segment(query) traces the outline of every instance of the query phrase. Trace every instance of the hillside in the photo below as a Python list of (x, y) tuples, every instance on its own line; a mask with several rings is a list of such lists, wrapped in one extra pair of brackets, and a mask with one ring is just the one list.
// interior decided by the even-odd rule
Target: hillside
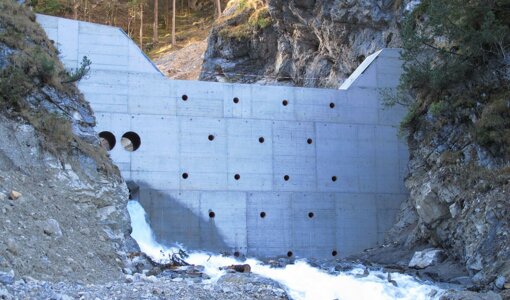
[(99, 282), (121, 277), (124, 257), (115, 253), (126, 250), (130, 227), (126, 207), (127, 189), (117, 169), (112, 163), (104, 150), (100, 148), (98, 139), (93, 127), (95, 123), (93, 112), (73, 83), (66, 83), (71, 77), (59, 61), (55, 49), (35, 20), (35, 15), (11, 0), (0, 1), (0, 135), (3, 142), (0, 148), (0, 168), (2, 172), (0, 183), (0, 271), (8, 272), (13, 269), (15, 275), (51, 280), (79, 280), (85, 282)]

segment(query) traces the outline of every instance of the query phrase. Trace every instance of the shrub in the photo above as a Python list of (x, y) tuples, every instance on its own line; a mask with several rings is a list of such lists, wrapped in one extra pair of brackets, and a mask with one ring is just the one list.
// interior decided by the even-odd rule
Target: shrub
[[(408, 116), (401, 125), (411, 130), (418, 117), (428, 112), (437, 116), (448, 113), (452, 110), (472, 105), (473, 99), (465, 99), (464, 94), (475, 88), (480, 89), (489, 88), (495, 84), (506, 85), (498, 82), (504, 79), (505, 62), (510, 51), (510, 2), (506, 0), (453, 0), (449, 1), (435, 0), (423, 0), (421, 4), (411, 13), (406, 16), (401, 30), (403, 45), (402, 57), (404, 70), (399, 86), (390, 103), (402, 103), (412, 107)], [(464, 105), (463, 101), (469, 101)]]
[(424, 0), (418, 9), (406, 18), (402, 31), (404, 67), (403, 83), (406, 87), (430, 90), (439, 93), (466, 80), (471, 79), (474, 74), (486, 69), (494, 58), (503, 58), (510, 47), (510, 21), (501, 12), (509, 8), (505, 1), (455, 0), (446, 1), (438, 0)]
[(64, 83), (71, 83), (76, 82), (80, 80), (86, 76), (89, 73), (92, 62), (86, 57), (88, 56), (84, 56), (80, 65), (80, 67), (73, 72), (69, 74), (68, 75), (68, 79), (62, 82)]
[(477, 142), (481, 145), (489, 149), (493, 154), (508, 157), (510, 157), (510, 91), (505, 90), (500, 92), (495, 92), (488, 101), (489, 102), (484, 108), (480, 118), (475, 125), (475, 134)]
[(260, 29), (264, 29), (273, 23), (267, 7), (263, 7), (258, 9), (257, 9), (250, 17), (248, 21), (249, 25), (255, 28)]

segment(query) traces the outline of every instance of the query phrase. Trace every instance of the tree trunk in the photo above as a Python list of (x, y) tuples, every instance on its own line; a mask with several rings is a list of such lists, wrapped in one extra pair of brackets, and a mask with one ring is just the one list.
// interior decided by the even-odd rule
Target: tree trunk
[(79, 6), (80, 4), (78, 0), (73, 0), (72, 3), (73, 19), (76, 20), (78, 19), (78, 12)]
[(171, 8), (170, 1), (172, 0), (166, 0), (165, 3), (166, 3), (164, 11), (165, 29), (166, 31), (170, 31), (171, 27), (170, 23), (171, 15)]
[(154, 13), (153, 32), (153, 44), (157, 44), (159, 39), (158, 38), (158, 27), (159, 15), (158, 0), (154, 0)]
[(140, 47), (143, 51), (143, 2), (141, 2), (140, 5), (140, 28), (139, 35), (140, 43)]
[(173, 4), (172, 21), (172, 45), (175, 45), (176, 43), (176, 23), (176, 0), (172, 0)]
[(217, 16), (217, 18), (220, 18), (222, 13), (221, 7), (221, 3), (220, 0), (216, 0)]

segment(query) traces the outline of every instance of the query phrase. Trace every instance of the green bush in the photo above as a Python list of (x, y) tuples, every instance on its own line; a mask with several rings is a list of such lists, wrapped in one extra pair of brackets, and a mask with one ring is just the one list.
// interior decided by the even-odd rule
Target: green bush
[(479, 0), (424, 0), (416, 10), (406, 18), (402, 30), (404, 69), (405, 71), (401, 82), (407, 87), (417, 89), (424, 89), (435, 93), (439, 93), (469, 79), (489, 67), (491, 61), (496, 58), (503, 58), (510, 45), (510, 18), (503, 12), (510, 9), (510, 2), (506, 0), (483, 1)]
[(502, 80), (503, 76), (505, 57), (510, 50), (510, 0), (448, 0), (423, 0), (419, 6), (405, 17), (401, 30), (403, 46), (402, 58), (404, 71), (398, 88), (389, 104), (401, 103), (412, 107), (408, 116), (401, 125), (410, 130), (418, 117), (428, 112), (437, 116), (450, 113), (454, 110), (473, 105), (477, 101), (463, 96), (475, 87), (482, 90), (495, 84), (495, 80)]
[(478, 143), (487, 148), (495, 155), (501, 155), (506, 157), (510, 157), (510, 91), (507, 90), (502, 92), (494, 92), (489, 102), (484, 108), (480, 118), (475, 126), (475, 135)]

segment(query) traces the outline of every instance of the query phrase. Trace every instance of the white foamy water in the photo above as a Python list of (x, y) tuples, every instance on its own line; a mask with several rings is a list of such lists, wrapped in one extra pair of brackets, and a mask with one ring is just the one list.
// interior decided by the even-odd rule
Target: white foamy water
[[(397, 281), (397, 288), (387, 280), (387, 273), (373, 271), (366, 277), (360, 278), (355, 275), (364, 274), (361, 268), (335, 275), (331, 275), (324, 271), (311, 266), (303, 260), (299, 260), (294, 263), (283, 268), (272, 268), (255, 259), (251, 259), (241, 262), (233, 258), (201, 252), (191, 252), (186, 261), (191, 264), (204, 266), (204, 272), (211, 277), (210, 282), (214, 282), (226, 273), (219, 268), (236, 264), (249, 264), (253, 273), (279, 282), (286, 290), (289, 296), (296, 300), (310, 300), (331, 299), (348, 300), (353, 299), (357, 300), (364, 299), (407, 299), (411, 300), (432, 299), (438, 299), (442, 292), (439, 288), (416, 281), (413, 277), (397, 273), (391, 273), (392, 280)], [(131, 235), (138, 243), (142, 251), (156, 261), (165, 262), (170, 255), (179, 251), (178, 247), (165, 247), (157, 242), (149, 225), (146, 220), (145, 212), (142, 206), (136, 201), (130, 201), (128, 205), (133, 231)]]

